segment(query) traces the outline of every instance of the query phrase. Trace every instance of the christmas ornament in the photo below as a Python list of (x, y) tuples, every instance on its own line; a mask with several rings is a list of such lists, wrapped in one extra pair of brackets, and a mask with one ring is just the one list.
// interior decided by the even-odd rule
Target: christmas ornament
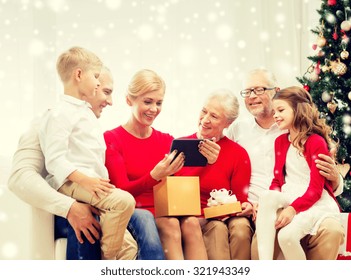
[(337, 104), (334, 102), (332, 101), (327, 103), (327, 108), (328, 108), (330, 112), (334, 114), (335, 110), (336, 112)]
[(328, 0), (328, 4), (329, 6), (333, 6), (336, 5), (337, 1), (335, 0)]
[(334, 40), (337, 40), (338, 38), (337, 28), (335, 26), (334, 31), (334, 32), (332, 36)]
[(311, 82), (315, 82), (319, 80), (319, 75), (315, 72), (314, 72), (309, 75), (309, 79)]
[(346, 32), (350, 30), (351, 28), (351, 22), (346, 20), (342, 22), (340, 26), (342, 30), (346, 31)]
[(350, 169), (350, 164), (346, 163), (342, 164), (337, 164), (336, 167), (338, 171), (342, 176), (344, 178), (345, 178), (347, 174)]
[(342, 18), (343, 18), (344, 15), (342, 11), (341, 10), (337, 10), (336, 13), (337, 17)]
[(344, 124), (349, 124), (347, 125), (351, 124), (351, 116), (347, 114), (343, 116), (342, 120)]
[[(310, 87), (306, 84), (302, 86), (304, 87), (303, 88), (307, 91), (311, 90), (310, 89)], [(351, 91), (349, 94), (350, 98), (351, 96)], [(350, 99), (351, 101), (351, 98)]]
[(345, 50), (344, 50), (340, 53), (340, 57), (344, 60), (348, 58), (349, 56), (349, 52)]
[(327, 103), (327, 102), (331, 101), (332, 97), (330, 93), (326, 91), (324, 92), (323, 92), (321, 97), (323, 101), (323, 102)]
[(321, 68), (322, 72), (329, 72), (330, 68), (328, 65), (323, 65)]
[(351, 100), (351, 90), (348, 94), (348, 99)]
[(327, 42), (324, 36), (322, 35), (324, 34), (322, 34), (318, 36), (317, 41), (316, 43), (318, 47), (322, 47), (325, 46)]
[(347, 70), (347, 68), (346, 64), (345, 64), (341, 62), (340, 63), (340, 59), (335, 60), (337, 61), (332, 61), (330, 62), (331, 66), (331, 68), (332, 72), (336, 75), (338, 75), (340, 76), (345, 74)]

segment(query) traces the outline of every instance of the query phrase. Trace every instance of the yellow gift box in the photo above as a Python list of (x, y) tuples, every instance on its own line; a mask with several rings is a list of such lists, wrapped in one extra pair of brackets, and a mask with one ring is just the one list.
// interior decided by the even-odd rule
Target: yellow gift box
[(158, 184), (154, 186), (153, 191), (154, 195), (155, 215), (156, 217), (167, 216), (197, 216), (201, 215), (200, 190), (199, 181), (199, 177), (195, 176), (169, 176), (164, 179)]
[(204, 215), (206, 219), (211, 218), (223, 216), (240, 212), (242, 211), (241, 204), (238, 200), (237, 202), (236, 202), (225, 204), (204, 208)]

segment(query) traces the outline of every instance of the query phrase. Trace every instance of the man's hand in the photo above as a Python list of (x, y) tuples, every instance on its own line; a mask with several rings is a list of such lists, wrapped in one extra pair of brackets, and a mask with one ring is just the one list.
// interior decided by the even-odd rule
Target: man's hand
[(336, 150), (337, 149), (333, 148), (330, 150), (331, 156), (328, 156), (323, 154), (319, 154), (319, 159), (316, 160), (316, 166), (319, 170), (320, 174), (332, 183), (333, 189), (335, 191), (339, 185), (339, 178), (340, 180), (339, 173), (337, 167), (333, 158), (335, 157)]
[(95, 243), (94, 236), (96, 240), (100, 239), (100, 235), (101, 229), (99, 222), (94, 218), (93, 214), (100, 215), (99, 211), (95, 208), (87, 204), (78, 202), (74, 202), (71, 207), (67, 215), (67, 219), (74, 230), (77, 238), (80, 243), (83, 243), (82, 234), (83, 233), (90, 243), (93, 244)]

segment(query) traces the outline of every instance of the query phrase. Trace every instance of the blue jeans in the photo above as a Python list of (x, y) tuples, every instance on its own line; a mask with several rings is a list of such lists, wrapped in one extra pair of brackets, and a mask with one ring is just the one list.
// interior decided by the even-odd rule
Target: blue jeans
[[(135, 210), (128, 224), (128, 229), (138, 244), (138, 251), (137, 260), (164, 260), (165, 256), (163, 250), (158, 233), (153, 215), (149, 211), (141, 209), (135, 209)], [(98, 240), (93, 245), (83, 236), (84, 241), (81, 245), (77, 239), (74, 231), (66, 219), (61, 217), (55, 216), (55, 239), (60, 238), (67, 238), (67, 247), (66, 256), (67, 260), (97, 260), (101, 259), (100, 244)]]
[(129, 231), (138, 244), (138, 249), (137, 260), (164, 260), (165, 258), (164, 252), (162, 246), (157, 229), (154, 217), (150, 211), (142, 209), (135, 209), (127, 227)]

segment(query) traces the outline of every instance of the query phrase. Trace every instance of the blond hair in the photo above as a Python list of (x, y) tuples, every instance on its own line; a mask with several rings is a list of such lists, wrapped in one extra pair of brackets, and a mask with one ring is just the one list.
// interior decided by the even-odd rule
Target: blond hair
[(147, 69), (142, 69), (135, 73), (130, 82), (127, 89), (127, 95), (131, 96), (131, 97), (135, 98), (146, 93), (158, 90), (162, 90), (162, 93), (164, 93), (166, 88), (164, 80), (155, 72), (151, 70)]
[(83, 70), (98, 68), (102, 69), (101, 68), (103, 64), (99, 57), (92, 52), (88, 50), (81, 47), (72, 47), (63, 53), (58, 57), (56, 65), (57, 71), (60, 77), (61, 81), (65, 83), (65, 82), (69, 81), (73, 71), (78, 68), (80, 68)]

